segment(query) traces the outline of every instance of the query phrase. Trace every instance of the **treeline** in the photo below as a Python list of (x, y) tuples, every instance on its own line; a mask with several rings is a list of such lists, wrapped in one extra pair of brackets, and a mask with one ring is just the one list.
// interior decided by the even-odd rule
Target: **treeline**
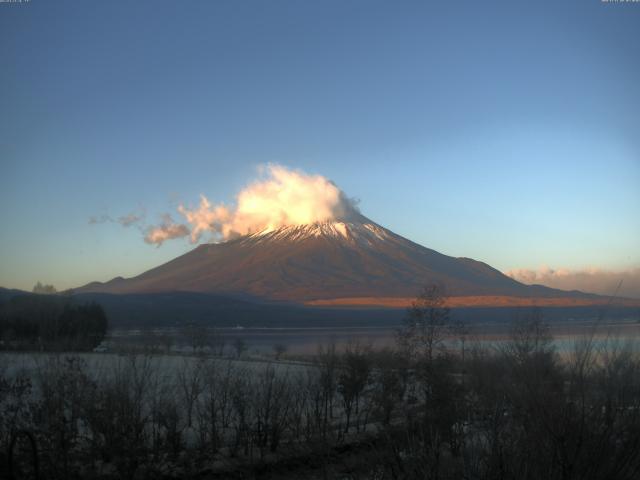
[(394, 349), (378, 351), (353, 343), (340, 352), (333, 346), (321, 347), (308, 365), (246, 362), (216, 359), (204, 355), (184, 358), (136, 355), (115, 357), (110, 365), (88, 365), (78, 356), (52, 356), (38, 363), (34, 374), (0, 376), (0, 451), (10, 456), (14, 475), (29, 478), (36, 463), (43, 478), (283, 478), (286, 471), (293, 478), (394, 479), (636, 479), (640, 473), (640, 356), (630, 346), (614, 341), (597, 343), (591, 335), (578, 340), (569, 352), (558, 353), (543, 319), (535, 309), (515, 324), (510, 340), (493, 349), (471, 340), (464, 325), (453, 324), (437, 290), (427, 290), (411, 309)]
[(103, 341), (108, 325), (107, 318), (101, 306), (96, 303), (76, 304), (67, 296), (27, 294), (13, 297), (0, 306), (0, 348), (19, 350), (31, 349), (40, 350), (91, 350)]

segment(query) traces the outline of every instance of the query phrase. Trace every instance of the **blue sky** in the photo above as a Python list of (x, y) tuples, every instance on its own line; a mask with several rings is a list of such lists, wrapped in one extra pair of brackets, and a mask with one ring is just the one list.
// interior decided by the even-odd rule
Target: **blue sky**
[(474, 257), (502, 270), (539, 267), (627, 269), (640, 265), (640, 3), (553, 2), (197, 1), (86, 2), (33, 0), (19, 4), (0, 3), (0, 285), (30, 289), (38, 280), (64, 288), (121, 275), (133, 275), (194, 248), (183, 238), (157, 248), (143, 243), (141, 230), (112, 223), (89, 225), (89, 217), (144, 211), (148, 223), (157, 223), (162, 212), (174, 212), (177, 203), (195, 204), (201, 192), (214, 201), (232, 202), (235, 194), (256, 176), (257, 165), (273, 162), (331, 178), (350, 196), (359, 198), (363, 213), (393, 231), (449, 255)]

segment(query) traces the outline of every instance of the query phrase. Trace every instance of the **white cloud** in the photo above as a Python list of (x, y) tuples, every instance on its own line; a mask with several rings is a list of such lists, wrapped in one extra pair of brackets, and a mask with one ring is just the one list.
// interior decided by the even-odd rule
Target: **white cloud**
[(640, 298), (640, 268), (631, 269), (622, 271), (615, 271), (596, 268), (589, 268), (577, 270), (562, 268), (554, 269), (547, 266), (543, 266), (535, 270), (531, 269), (513, 269), (504, 273), (509, 276), (523, 283), (530, 284), (539, 284), (565, 290), (577, 290), (604, 295), (613, 295), (617, 292), (617, 296), (624, 297)]
[[(263, 168), (263, 178), (251, 183), (238, 193), (235, 205), (229, 206), (222, 204), (213, 205), (205, 195), (201, 195), (199, 206), (190, 208), (180, 204), (178, 211), (185, 219), (187, 225), (176, 226), (165, 223), (158, 227), (150, 229), (145, 240), (149, 243), (161, 244), (166, 239), (182, 236), (186, 227), (192, 243), (196, 243), (204, 236), (212, 240), (223, 240), (259, 231), (271, 230), (287, 225), (295, 225), (336, 220), (347, 220), (357, 212), (354, 201), (350, 199), (330, 180), (320, 175), (311, 175), (278, 165), (270, 164)], [(170, 230), (176, 236), (169, 236)]]
[(190, 233), (186, 225), (175, 223), (170, 215), (166, 214), (163, 217), (163, 221), (161, 225), (155, 227), (151, 227), (148, 229), (144, 239), (146, 243), (153, 244), (161, 246), (164, 241), (171, 239), (185, 237)]

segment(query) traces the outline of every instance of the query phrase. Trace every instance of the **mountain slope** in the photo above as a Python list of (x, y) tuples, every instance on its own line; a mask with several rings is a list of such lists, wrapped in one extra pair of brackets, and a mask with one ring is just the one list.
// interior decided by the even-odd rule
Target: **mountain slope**
[(174, 260), (129, 279), (117, 278), (105, 283), (95, 282), (80, 288), (78, 292), (147, 293), (181, 291), (251, 296), (263, 299), (302, 302), (327, 299), (359, 297), (413, 297), (425, 284), (442, 283), (450, 295), (459, 296), (495, 295), (529, 297), (555, 297), (571, 295), (567, 292), (540, 286), (525, 286), (486, 264), (467, 258), (449, 257), (410, 241), (359, 215), (346, 222), (332, 222), (293, 226), (259, 232), (222, 243), (202, 245)]

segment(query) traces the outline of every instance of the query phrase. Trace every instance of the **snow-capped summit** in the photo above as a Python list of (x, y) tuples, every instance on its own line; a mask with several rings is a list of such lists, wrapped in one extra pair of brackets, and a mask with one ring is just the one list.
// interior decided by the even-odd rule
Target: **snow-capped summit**
[(266, 229), (243, 237), (243, 243), (253, 243), (264, 241), (303, 242), (311, 238), (332, 238), (338, 240), (369, 245), (389, 238), (392, 233), (361, 215), (348, 221), (330, 221), (299, 225), (290, 225), (273, 229)]

